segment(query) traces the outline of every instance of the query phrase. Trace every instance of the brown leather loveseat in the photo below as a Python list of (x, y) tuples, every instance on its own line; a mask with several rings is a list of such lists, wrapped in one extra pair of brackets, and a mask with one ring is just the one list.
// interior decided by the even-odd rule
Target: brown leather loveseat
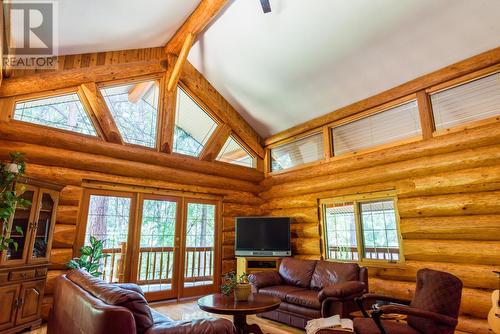
[(234, 326), (230, 321), (223, 319), (203, 319), (188, 321), (174, 321), (150, 308), (140, 288), (134, 284), (113, 284), (107, 283), (80, 270), (74, 270), (65, 275), (59, 277), (55, 287), (54, 302), (50, 315), (47, 331), (48, 334), (134, 334), (138, 333), (155, 334), (234, 334)]
[(275, 296), (283, 300), (278, 310), (261, 314), (261, 316), (303, 329), (309, 320), (338, 314), (342, 317), (348, 317), (349, 313), (358, 309), (353, 299), (362, 295), (368, 291), (368, 273), (366, 268), (353, 263), (343, 263), (324, 261), (302, 260), (291, 258), (284, 258), (281, 263), (278, 271), (269, 271), (253, 274), (249, 277), (254, 289), (258, 293)]

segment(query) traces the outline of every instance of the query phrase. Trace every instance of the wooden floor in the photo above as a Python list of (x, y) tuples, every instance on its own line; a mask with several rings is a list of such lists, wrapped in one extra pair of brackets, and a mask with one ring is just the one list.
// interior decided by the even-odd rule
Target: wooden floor
[[(153, 308), (162, 313), (175, 320), (188, 320), (206, 317), (219, 317), (228, 319), (232, 318), (229, 316), (217, 315), (201, 311), (198, 307), (195, 300), (192, 299), (178, 302), (174, 301), (153, 303), (150, 304)], [(258, 324), (264, 333), (275, 334), (304, 334), (304, 331), (294, 328), (269, 320), (263, 319), (253, 315), (247, 317), (247, 321), (251, 324), (253, 323)], [(46, 334), (46, 329), (44, 325), (42, 328), (29, 332), (31, 334)], [(455, 334), (467, 334), (462, 332), (456, 331)]]
[[(233, 317), (220, 315), (211, 314), (200, 310), (197, 305), (195, 300), (191, 299), (191, 300), (180, 301), (151, 303), (150, 306), (162, 313), (175, 320), (188, 320), (206, 317), (219, 317), (229, 319)], [(273, 321), (262, 319), (253, 315), (248, 317), (247, 320), (250, 324), (254, 323), (258, 324), (265, 333), (276, 334), (286, 334), (290, 333), (295, 334), (303, 334), (306, 332)], [(30, 334), (46, 334), (46, 329), (44, 325), (42, 328), (30, 332)]]

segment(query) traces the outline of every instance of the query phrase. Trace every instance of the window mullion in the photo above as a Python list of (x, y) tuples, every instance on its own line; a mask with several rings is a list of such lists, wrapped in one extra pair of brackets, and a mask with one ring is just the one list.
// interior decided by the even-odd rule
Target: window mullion
[(361, 217), (360, 215), (359, 204), (357, 201), (354, 201), (354, 213), (356, 225), (357, 242), (358, 256), (358, 261), (362, 261), (364, 257), (364, 242), (362, 234)]

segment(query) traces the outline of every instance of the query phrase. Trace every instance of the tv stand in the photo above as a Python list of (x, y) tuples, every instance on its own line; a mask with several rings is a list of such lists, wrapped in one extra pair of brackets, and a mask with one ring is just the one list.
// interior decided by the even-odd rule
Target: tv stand
[(282, 258), (278, 257), (237, 257), (237, 275), (240, 276), (244, 273), (249, 274), (265, 271), (278, 271), (280, 263)]

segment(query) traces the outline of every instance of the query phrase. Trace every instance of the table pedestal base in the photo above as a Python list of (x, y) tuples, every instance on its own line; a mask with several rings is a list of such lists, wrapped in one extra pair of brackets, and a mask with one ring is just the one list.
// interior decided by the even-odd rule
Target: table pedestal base
[(239, 334), (264, 334), (260, 328), (257, 324), (247, 324), (246, 319), (246, 315), (234, 315), (233, 319), (234, 319), (233, 323), (236, 328), (236, 333)]

